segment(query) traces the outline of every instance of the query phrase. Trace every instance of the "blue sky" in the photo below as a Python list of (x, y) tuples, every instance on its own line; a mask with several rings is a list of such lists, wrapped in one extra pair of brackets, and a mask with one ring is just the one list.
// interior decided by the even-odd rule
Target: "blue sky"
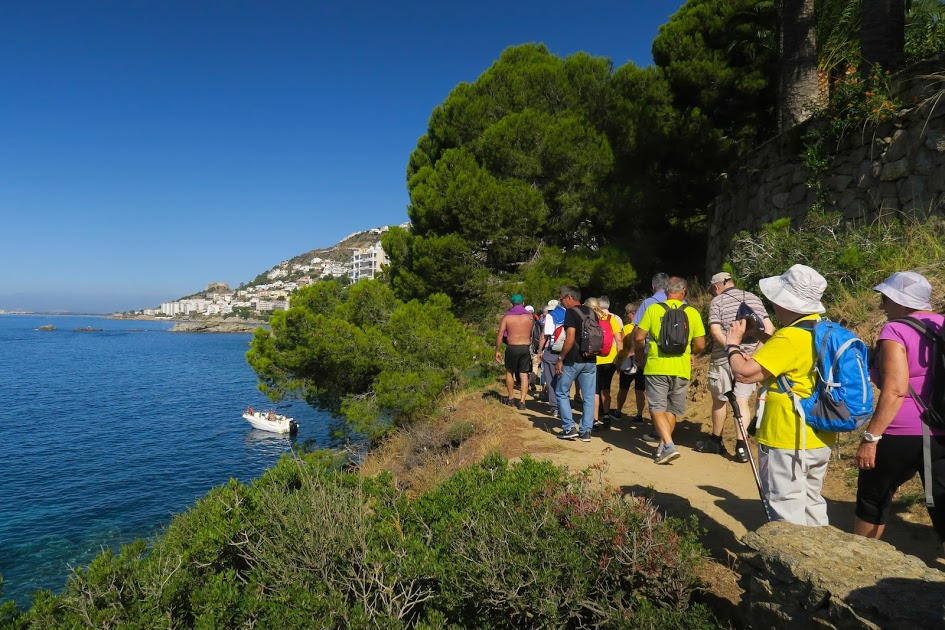
[(3, 148), (0, 152), (0, 309), (104, 311), (145, 307), (200, 290), (209, 282), (224, 281), (235, 286), (288, 257), (334, 243), (354, 231), (407, 221), (406, 163), (433, 110), (460, 81), (474, 81), (510, 45), (540, 41), (561, 57), (580, 50), (610, 58), (617, 68), (628, 61), (649, 66), (652, 38), (683, 1), (544, 2), (331, 2), (275, 0), (61, 0), (0, 3), (0, 130)]

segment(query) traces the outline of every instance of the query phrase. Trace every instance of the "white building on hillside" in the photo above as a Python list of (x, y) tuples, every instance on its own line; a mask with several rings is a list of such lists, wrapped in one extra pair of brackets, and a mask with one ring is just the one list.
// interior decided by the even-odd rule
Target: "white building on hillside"
[(381, 271), (381, 265), (386, 264), (387, 260), (385, 253), (381, 245), (380, 240), (372, 246), (366, 249), (353, 249), (351, 268), (349, 275), (353, 283), (363, 278), (369, 278), (373, 279)]

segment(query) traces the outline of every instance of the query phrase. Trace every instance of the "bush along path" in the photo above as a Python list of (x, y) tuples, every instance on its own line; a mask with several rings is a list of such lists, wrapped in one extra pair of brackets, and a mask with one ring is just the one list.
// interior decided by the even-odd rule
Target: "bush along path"
[(691, 600), (705, 555), (692, 530), (680, 521), (662, 518), (648, 500), (629, 500), (591, 475), (574, 475), (546, 461), (525, 458), (512, 464), (496, 454), (458, 472), (432, 490), (411, 498), (397, 489), (390, 473), (366, 478), (323, 453), (286, 458), (249, 487), (234, 481), (211, 492), (189, 512), (178, 516), (149, 546), (142, 541), (99, 556), (88, 568), (77, 570), (60, 596), (40, 591), (31, 609), (22, 613), (7, 605), (0, 607), (0, 626), (7, 628), (86, 627), (100, 628), (255, 627), (290, 628), (511, 627), (717, 628), (709, 609)]

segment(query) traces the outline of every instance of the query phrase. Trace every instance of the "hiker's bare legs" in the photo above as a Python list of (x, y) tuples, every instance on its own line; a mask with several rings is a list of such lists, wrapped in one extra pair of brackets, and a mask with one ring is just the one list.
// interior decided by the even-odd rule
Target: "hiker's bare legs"
[[(721, 436), (727, 418), (728, 402), (714, 398), (712, 400), (712, 435)], [(750, 418), (749, 414), (750, 410), (748, 399), (737, 397), (736, 402), (740, 410), (743, 424), (746, 426)], [(745, 442), (746, 436), (738, 429), (738, 423), (736, 422), (736, 431), (737, 439)]]
[(637, 416), (642, 417), (644, 409), (645, 401), (645, 390), (639, 389), (635, 389), (635, 400), (637, 412)]
[(600, 393), (599, 398), (600, 396), (599, 405), (604, 409), (605, 413), (611, 411), (612, 395), (610, 389), (606, 389)]
[(616, 403), (616, 410), (622, 413), (623, 409), (629, 390), (627, 389), (620, 389), (617, 396)]
[(505, 377), (507, 390), (508, 394), (508, 400), (510, 401), (514, 400), (514, 381), (515, 377), (512, 372), (506, 371)]
[(860, 519), (855, 517), (854, 522), (853, 533), (860, 536), (876, 539), (880, 539), (884, 531), (885, 525), (869, 523)]
[[(529, 386), (529, 373), (526, 372), (519, 375), (520, 381), (520, 401), (524, 404), (526, 396)], [(510, 392), (510, 401), (512, 397)]]
[(676, 422), (676, 417), (673, 413), (662, 411), (653, 411), (652, 414), (655, 428), (661, 440), (662, 444), (672, 443), (672, 434), (675, 428)]
[(727, 416), (727, 402), (714, 397), (713, 396), (711, 413), (712, 421), (712, 435), (721, 436)]

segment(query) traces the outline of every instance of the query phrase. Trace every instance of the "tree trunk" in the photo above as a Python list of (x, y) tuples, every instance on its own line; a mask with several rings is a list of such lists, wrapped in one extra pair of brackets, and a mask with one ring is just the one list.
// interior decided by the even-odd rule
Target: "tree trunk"
[(900, 67), (904, 60), (905, 7), (904, 0), (862, 0), (861, 52), (863, 60), (860, 70), (863, 75), (867, 75), (874, 65), (879, 64), (887, 71)]
[(810, 117), (814, 111), (825, 105), (824, 95), (820, 89), (817, 62), (815, 31), (814, 0), (782, 0), (780, 4), (780, 43), (779, 112), (779, 131), (784, 132)]

